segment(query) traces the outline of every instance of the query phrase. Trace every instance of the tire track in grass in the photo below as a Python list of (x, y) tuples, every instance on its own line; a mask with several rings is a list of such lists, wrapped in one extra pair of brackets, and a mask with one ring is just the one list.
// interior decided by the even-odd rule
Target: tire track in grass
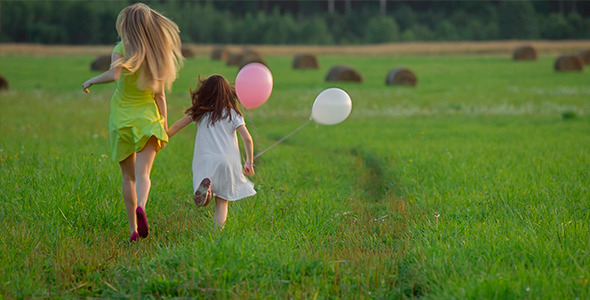
[[(349, 271), (357, 272), (365, 293), (379, 297), (397, 296), (408, 297), (420, 297), (427, 293), (426, 283), (420, 277), (408, 256), (413, 246), (409, 226), (413, 219), (411, 206), (404, 197), (399, 195), (400, 182), (391, 168), (392, 164), (379, 155), (363, 149), (350, 149), (350, 153), (355, 159), (354, 172), (358, 174), (353, 194), (350, 200), (351, 211), (342, 213), (338, 231), (341, 235), (337, 238), (343, 242), (333, 251), (337, 262), (343, 262), (348, 265)], [(341, 273), (340, 267), (341, 263), (335, 263), (335, 274)]]
[[(306, 245), (320, 245), (321, 253), (311, 249), (305, 250), (314, 252), (309, 261), (304, 260), (301, 266), (286, 268), (285, 274), (299, 273), (301, 268), (315, 271), (302, 277), (307, 279), (319, 276), (322, 286), (319, 290), (335, 297), (357, 295), (361, 298), (373, 297), (387, 299), (392, 298), (419, 297), (428, 293), (425, 282), (418, 273), (415, 260), (411, 255), (413, 248), (409, 225), (415, 220), (412, 214), (412, 209), (406, 198), (401, 196), (403, 183), (397, 178), (394, 161), (360, 146), (355, 146), (338, 150), (328, 147), (324, 148), (317, 141), (327, 137), (314, 135), (312, 141), (305, 143), (300, 140), (287, 140), (282, 144), (284, 153), (287, 145), (297, 147), (313, 143), (315, 146), (312, 155), (307, 151), (297, 151), (298, 155), (294, 161), (301, 160), (297, 165), (306, 165), (305, 169), (315, 166), (330, 174), (334, 170), (324, 164), (329, 157), (342, 167), (338, 172), (342, 172), (342, 176), (328, 180), (320, 177), (319, 186), (330, 184), (336, 189), (340, 187), (347, 190), (348, 194), (333, 192), (335, 195), (344, 196), (342, 208), (333, 217), (335, 229), (323, 236), (311, 238), (318, 244), (305, 240), (301, 242)], [(318, 268), (316, 258), (321, 262)]]

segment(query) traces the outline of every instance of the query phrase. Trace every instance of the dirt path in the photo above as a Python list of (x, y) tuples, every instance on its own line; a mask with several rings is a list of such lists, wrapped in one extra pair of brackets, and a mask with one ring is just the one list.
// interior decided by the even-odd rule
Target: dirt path
[[(263, 55), (290, 56), (300, 53), (309, 53), (319, 55), (363, 55), (386, 56), (447, 55), (510, 55), (515, 48), (524, 45), (531, 45), (538, 51), (539, 55), (556, 55), (566, 53), (576, 53), (580, 50), (590, 49), (590, 40), (562, 41), (515, 41), (460, 42), (416, 42), (350, 46), (300, 46), (286, 45), (282, 46), (270, 45), (251, 45), (247, 46)], [(0, 44), (0, 55), (14, 54), (21, 55), (49, 56), (72, 55), (98, 55), (109, 54), (112, 49), (113, 45), (91, 46), (45, 45), (30, 44)], [(215, 45), (186, 44), (198, 56), (209, 56)], [(241, 50), (244, 46), (240, 45), (228, 45), (229, 49), (235, 51)]]

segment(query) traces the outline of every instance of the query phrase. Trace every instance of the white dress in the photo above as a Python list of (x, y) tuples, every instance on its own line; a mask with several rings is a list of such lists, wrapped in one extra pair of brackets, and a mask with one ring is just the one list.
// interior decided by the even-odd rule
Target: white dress
[(243, 117), (231, 109), (231, 121), (227, 118), (219, 120), (213, 125), (209, 125), (209, 114), (205, 115), (197, 125), (197, 129), (192, 167), (193, 169), (193, 192), (195, 192), (204, 178), (210, 178), (213, 193), (218, 197), (230, 201), (234, 201), (255, 195), (254, 184), (245, 177), (242, 166), (236, 131), (238, 127), (245, 124)]

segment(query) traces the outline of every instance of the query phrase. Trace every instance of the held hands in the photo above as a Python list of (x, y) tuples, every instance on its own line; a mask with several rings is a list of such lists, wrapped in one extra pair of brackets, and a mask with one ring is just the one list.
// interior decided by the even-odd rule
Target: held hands
[(254, 171), (254, 166), (253, 162), (246, 161), (245, 163), (243, 172), (245, 175), (252, 176), (256, 173)]

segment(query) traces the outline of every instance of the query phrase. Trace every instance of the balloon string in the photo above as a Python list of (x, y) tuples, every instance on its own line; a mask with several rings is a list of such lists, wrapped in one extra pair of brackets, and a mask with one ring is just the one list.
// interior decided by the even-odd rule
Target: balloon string
[(254, 156), (254, 160), (260, 156), (264, 153), (277, 145), (295, 133), (301, 129), (312, 121), (311, 117), (310, 119), (303, 124), (287, 135), (274, 143), (270, 146), (265, 149)]

